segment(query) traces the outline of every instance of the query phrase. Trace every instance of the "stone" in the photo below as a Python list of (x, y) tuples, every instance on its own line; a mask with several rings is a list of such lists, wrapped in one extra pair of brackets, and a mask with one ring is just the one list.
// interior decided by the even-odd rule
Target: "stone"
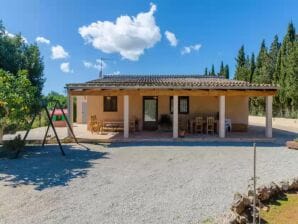
[(241, 215), (237, 216), (237, 222), (240, 224), (248, 224), (249, 222), (248, 218), (244, 215)]
[(293, 178), (289, 180), (289, 190), (298, 190), (298, 177), (294, 178)]
[(244, 211), (246, 207), (250, 205), (250, 202), (249, 198), (245, 195), (239, 194), (241, 193), (237, 193), (234, 195), (234, 199), (233, 201), (231, 210), (238, 214), (242, 214)]
[(269, 212), (270, 208), (269, 206), (265, 206), (261, 208), (263, 209), (262, 210), (266, 212)]
[(215, 220), (215, 224), (238, 224), (237, 221), (237, 214), (232, 211), (229, 211), (227, 212), (220, 217)]
[(259, 200), (260, 198), (260, 201), (265, 201), (269, 199), (270, 197), (270, 193), (268, 187), (264, 185), (263, 185), (258, 188), (257, 189), (257, 196)]
[(285, 180), (278, 182), (278, 184), (277, 184), (281, 191), (288, 191), (289, 189), (289, 182)]

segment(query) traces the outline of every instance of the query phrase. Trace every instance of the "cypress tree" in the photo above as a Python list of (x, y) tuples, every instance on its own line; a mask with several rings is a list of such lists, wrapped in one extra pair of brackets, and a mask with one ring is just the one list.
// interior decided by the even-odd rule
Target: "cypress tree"
[(229, 67), (227, 63), (224, 68), (224, 77), (227, 79), (229, 79)]
[(238, 54), (236, 60), (236, 70), (235, 74), (234, 79), (238, 80), (242, 80), (246, 81), (250, 78), (248, 76), (247, 59), (245, 55), (244, 45), (242, 45), (238, 52)]
[(223, 77), (224, 77), (224, 65), (223, 61), (221, 61), (220, 70), (218, 74), (218, 76)]
[(208, 70), (206, 66), (204, 74), (206, 76), (208, 76)]
[(213, 76), (217, 75), (215, 73), (215, 71), (214, 64), (212, 64), (211, 71), (210, 75)]
[(252, 53), (250, 61), (250, 73), (249, 82), (252, 82), (253, 78), (253, 75), (255, 71), (256, 66), (255, 63), (255, 57), (254, 53)]

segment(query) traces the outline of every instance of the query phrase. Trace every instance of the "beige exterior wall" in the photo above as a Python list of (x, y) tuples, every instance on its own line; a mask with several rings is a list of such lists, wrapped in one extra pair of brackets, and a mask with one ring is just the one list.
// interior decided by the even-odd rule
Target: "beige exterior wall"
[[(103, 96), (87, 96), (87, 108), (88, 114), (87, 118), (89, 122), (91, 115), (96, 115), (98, 120), (123, 120), (123, 96), (118, 96), (117, 100), (118, 108), (117, 112), (103, 112)], [(248, 125), (248, 117), (249, 113), (248, 106), (248, 97), (244, 96), (227, 96), (226, 99), (226, 118), (230, 118), (233, 124), (239, 124)], [(213, 113), (215, 114), (219, 112), (219, 98), (216, 96), (189, 96), (189, 117), (194, 117), (198, 114), (204, 114)], [(139, 128), (142, 129), (143, 111), (143, 96), (137, 95), (129, 95), (129, 115), (130, 119), (139, 119)], [(170, 114), (170, 96), (158, 96), (158, 116), (160, 117), (161, 114)]]

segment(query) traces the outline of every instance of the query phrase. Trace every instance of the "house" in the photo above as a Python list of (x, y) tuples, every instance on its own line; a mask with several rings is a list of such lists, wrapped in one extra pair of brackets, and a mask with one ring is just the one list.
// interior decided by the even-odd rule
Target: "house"
[(193, 120), (198, 116), (205, 118), (210, 116), (214, 117), (216, 131), (220, 138), (225, 138), (227, 121), (231, 122), (232, 131), (246, 131), (248, 126), (249, 106), (249, 97), (265, 97), (266, 105), (266, 120), (265, 137), (272, 138), (272, 100), (278, 89), (276, 86), (265, 84), (256, 84), (243, 81), (231, 80), (219, 77), (195, 75), (105, 75), (104, 77), (91, 81), (83, 83), (72, 83), (66, 85), (68, 96), (69, 106), (69, 116), (71, 121), (73, 114), (72, 101), (74, 96), (77, 96), (78, 112), (78, 122), (88, 123), (92, 116), (96, 116), (98, 120), (105, 121), (116, 121), (122, 125), (124, 138), (128, 138), (130, 134), (131, 121), (135, 123), (138, 130), (154, 131), (160, 128), (159, 124), (162, 118), (168, 116), (171, 120), (171, 129), (173, 138), (178, 138), (181, 127), (191, 133), (194, 127), (190, 127)]

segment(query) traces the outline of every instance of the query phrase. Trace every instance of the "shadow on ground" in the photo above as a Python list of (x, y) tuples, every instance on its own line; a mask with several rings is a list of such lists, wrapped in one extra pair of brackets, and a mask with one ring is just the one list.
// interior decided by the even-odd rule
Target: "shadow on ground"
[[(183, 139), (179, 139), (176, 141), (147, 141), (139, 142), (141, 141), (129, 142), (115, 142), (105, 145), (110, 148), (117, 147), (147, 147), (154, 146), (185, 147), (221, 147), (219, 146), (228, 147), (228, 146), (235, 147), (253, 147), (254, 137), (245, 138), (245, 133), (241, 132), (238, 137), (240, 139), (237, 139), (237, 133), (232, 133), (236, 141), (223, 140), (218, 138), (217, 140), (190, 141), (186, 141)], [(254, 133), (252, 133), (252, 136), (256, 136), (256, 143), (257, 147), (278, 147), (285, 146), (287, 141), (292, 140), (298, 136), (298, 133), (279, 129), (273, 128), (273, 138), (272, 140), (264, 138), (264, 127), (256, 126), (250, 126), (250, 129), (253, 129)]]
[(108, 159), (106, 152), (92, 151), (73, 145), (62, 145), (67, 156), (62, 156), (58, 145), (52, 145), (43, 147), (37, 146), (30, 146), (26, 147), (23, 153), (18, 159), (8, 160), (0, 160), (0, 184), (3, 183), (8, 187), (17, 187), (23, 185), (34, 185), (36, 190), (42, 190), (57, 186), (67, 186), (70, 181), (75, 178), (84, 178), (87, 174), (89, 169), (96, 163), (98, 159)]

